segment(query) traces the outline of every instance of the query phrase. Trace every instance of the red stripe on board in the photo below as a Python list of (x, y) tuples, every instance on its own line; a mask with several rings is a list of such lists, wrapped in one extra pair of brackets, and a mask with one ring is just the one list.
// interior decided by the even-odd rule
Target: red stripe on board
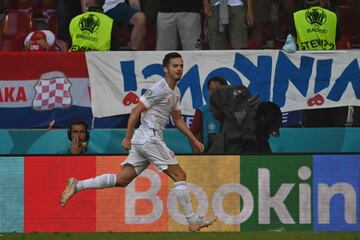
[[(150, 165), (149, 168), (152, 177), (158, 179), (157, 186), (148, 177), (144, 177), (144, 173), (133, 180), (135, 187), (135, 192), (128, 192), (128, 194), (133, 194), (135, 204), (126, 204), (126, 188), (116, 188), (103, 190), (97, 192), (97, 232), (164, 232), (168, 231), (168, 225), (167, 196), (169, 187), (169, 183), (167, 175), (157, 173), (154, 167)], [(115, 173), (120, 170), (121, 171), (120, 165), (126, 158), (126, 156), (97, 156), (97, 175), (108, 173)], [(160, 204), (161, 208), (155, 208), (155, 206), (146, 196), (145, 199), (137, 198), (141, 193), (150, 191), (148, 190), (155, 187), (158, 191), (156, 193), (155, 201), (163, 203)], [(134, 207), (133, 211), (138, 219), (144, 220), (144, 223), (131, 223), (125, 219), (128, 219), (132, 218), (132, 216), (126, 216), (126, 209), (131, 207)], [(158, 218), (154, 218), (148, 215), (155, 212), (160, 214), (159, 215), (155, 214)]]
[(53, 71), (60, 71), (64, 73), (66, 77), (81, 77), (88, 78), (88, 73), (85, 55), (83, 52), (75, 53), (71, 53), (63, 52), (65, 53), (53, 52), (1, 52), (0, 55), (0, 72), (0, 80), (37, 80), (42, 74)]
[(69, 177), (75, 177), (79, 179), (85, 179), (96, 176), (96, 156), (33, 156), (33, 157), (24, 157), (24, 232), (92, 232), (96, 231), (96, 192), (92, 190), (82, 192), (73, 197), (63, 209), (60, 205), (60, 196), (65, 187), (66, 181)]

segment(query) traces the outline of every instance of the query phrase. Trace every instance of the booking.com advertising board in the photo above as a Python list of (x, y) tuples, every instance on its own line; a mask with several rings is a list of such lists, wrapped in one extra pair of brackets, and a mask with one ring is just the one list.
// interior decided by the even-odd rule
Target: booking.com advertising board
[[(194, 209), (200, 214), (217, 215), (218, 221), (206, 231), (360, 231), (360, 225), (360, 155), (260, 155), (238, 156), (177, 156), (182, 167), (186, 170)], [(114, 173), (120, 169), (119, 165), (125, 160), (125, 156), (28, 156), (24, 157), (0, 157), (0, 232), (160, 232), (187, 231), (186, 221), (176, 202), (176, 198), (172, 189), (173, 184), (164, 173), (159, 173), (151, 166), (126, 188), (122, 189), (118, 188), (86, 191), (79, 193), (72, 198), (64, 208), (60, 208), (60, 196), (68, 178), (86, 179), (105, 173)]]

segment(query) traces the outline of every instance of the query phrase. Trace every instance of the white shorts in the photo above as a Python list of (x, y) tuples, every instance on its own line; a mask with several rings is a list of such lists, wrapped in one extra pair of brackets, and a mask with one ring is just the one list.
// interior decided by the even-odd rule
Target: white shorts
[(153, 164), (158, 171), (161, 172), (167, 169), (168, 165), (172, 165), (179, 164), (175, 157), (175, 154), (167, 147), (163, 141), (155, 140), (150, 140), (142, 144), (131, 144), (131, 148), (129, 154), (127, 158), (121, 165), (122, 166), (129, 164), (134, 167), (137, 174), (138, 175), (147, 168), (150, 163)]

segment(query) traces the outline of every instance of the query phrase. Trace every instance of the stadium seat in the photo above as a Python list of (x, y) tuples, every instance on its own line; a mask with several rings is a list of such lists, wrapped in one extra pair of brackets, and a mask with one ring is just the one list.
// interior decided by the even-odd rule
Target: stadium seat
[(32, 13), (32, 1), (30, 0), (26, 0), (28, 1), (17, 1), (17, 11), (22, 12)]
[(121, 27), (116, 27), (115, 29), (115, 33), (117, 44), (116, 48), (119, 50), (129, 50), (130, 34), (125, 28)]
[(360, 28), (356, 27), (356, 23), (360, 23), (360, 16), (352, 6), (347, 6), (341, 5), (343, 6), (336, 6), (336, 12), (338, 16), (338, 20), (341, 33), (341, 36), (346, 39), (352, 44), (359, 44), (360, 42)]
[(33, 31), (37, 29), (35, 20), (30, 13), (18, 11), (9, 11), (5, 16), (1, 24), (1, 45), (0, 49), (3, 51), (18, 51), (23, 49), (23, 42), (28, 33)]
[(58, 39), (56, 39), (56, 51), (59, 51), (64, 52), (68, 51), (69, 47), (67, 43), (65, 41)]
[(8, 6), (7, 7), (8, 11), (12, 11), (17, 10), (17, 1), (8, 1)]
[(247, 42), (247, 49), (259, 49), (259, 45), (258, 47), (256, 43), (251, 36), (249, 36)]
[(339, 6), (354, 6), (355, 2), (355, 0), (336, 0), (336, 5)]
[(336, 49), (340, 50), (343, 49), (351, 49), (352, 47), (351, 48), (351, 44), (346, 38), (342, 38), (336, 42)]
[(58, 35), (57, 22), (57, 15), (56, 11), (51, 11), (46, 14), (48, 14), (47, 19), (48, 19), (47, 24), (49, 30), (53, 32), (56, 36)]
[(146, 29), (145, 46), (145, 50), (155, 50), (156, 46), (156, 27), (154, 23), (147, 23)]

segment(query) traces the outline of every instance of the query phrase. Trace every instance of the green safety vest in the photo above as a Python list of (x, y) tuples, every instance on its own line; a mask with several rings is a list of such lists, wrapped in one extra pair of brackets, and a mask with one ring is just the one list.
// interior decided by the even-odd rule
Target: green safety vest
[(297, 33), (297, 42), (299, 50), (336, 50), (336, 34), (337, 18), (336, 14), (328, 10), (321, 7), (316, 6), (308, 9), (298, 11), (294, 13), (294, 20)]
[(110, 50), (111, 44), (111, 37), (113, 22), (113, 20), (105, 14), (97, 12), (89, 12), (82, 14), (75, 17), (71, 20), (69, 27), (70, 34), (72, 39), (72, 45), (69, 51), (105, 51)]

